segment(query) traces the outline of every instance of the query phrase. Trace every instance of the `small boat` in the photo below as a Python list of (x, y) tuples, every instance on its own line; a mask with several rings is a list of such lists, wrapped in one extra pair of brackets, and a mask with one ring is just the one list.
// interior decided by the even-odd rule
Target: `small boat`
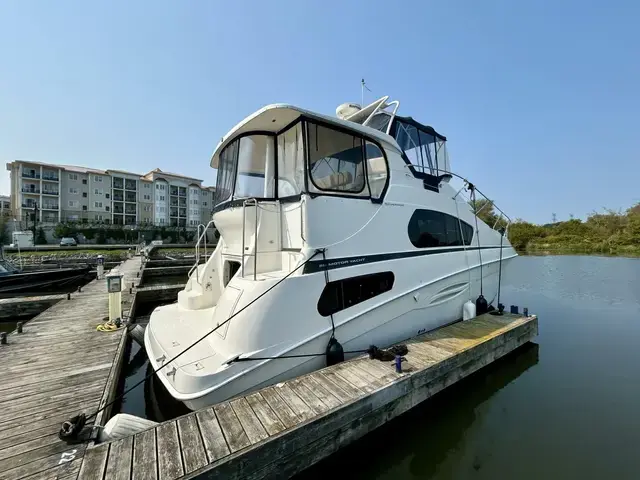
[[(198, 229), (201, 240), (214, 220), (221, 237), (205, 264), (195, 264), (176, 304), (155, 308), (145, 332), (145, 349), (157, 377), (172, 397), (194, 410), (319, 369), (328, 364), (328, 353), (338, 341), (348, 358), (372, 345), (385, 347), (473, 315), (465, 314), (475, 303), (486, 308), (496, 299), (503, 266), (517, 256), (504, 233), (510, 221), (503, 212), (491, 226), (479, 219), (475, 194), (480, 192), (477, 187), (451, 171), (445, 137), (429, 126), (397, 114), (399, 103), (384, 97), (367, 106), (342, 104), (333, 118), (292, 105), (278, 104), (264, 107), (235, 126), (216, 147), (210, 165), (218, 171), (211, 223)], [(461, 197), (468, 192), (472, 203)]]
[(69, 290), (85, 279), (91, 269), (91, 265), (78, 265), (70, 267), (54, 269), (50, 268), (41, 270), (25, 271), (21, 269), (5, 258), (2, 251), (0, 249), (0, 298), (29, 295), (40, 295), (44, 293), (61, 293)]

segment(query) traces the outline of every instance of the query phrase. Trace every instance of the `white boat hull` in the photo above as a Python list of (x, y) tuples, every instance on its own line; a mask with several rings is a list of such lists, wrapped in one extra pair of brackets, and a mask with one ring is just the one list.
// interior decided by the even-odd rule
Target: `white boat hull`
[[(463, 304), (470, 299), (475, 300), (480, 292), (479, 266), (470, 270), (463, 269), (457, 273), (409, 291), (356, 316), (341, 320), (336, 318), (336, 337), (346, 351), (365, 350), (372, 344), (382, 348), (462, 319)], [(331, 335), (331, 328), (329, 323), (322, 331), (298, 345), (285, 351), (284, 355), (320, 354), (310, 357), (234, 362), (224, 368), (225, 356), (219, 354), (216, 362), (219, 368), (213, 370), (211, 365), (197, 377), (197, 381), (188, 382), (193, 388), (180, 390), (174, 381), (176, 375), (166, 375), (175, 367), (178, 374), (181, 369), (179, 365), (169, 365), (161, 369), (158, 375), (164, 386), (173, 397), (181, 401), (192, 411), (292, 378), (326, 367), (325, 350)], [(208, 332), (195, 332), (195, 323), (201, 322), (201, 316), (194, 316), (189, 320), (188, 312), (180, 312), (178, 304), (160, 308), (154, 314), (154, 321), (158, 321), (161, 315), (174, 324), (179, 316), (178, 328), (183, 332), (192, 331), (191, 342), (196, 340)], [(495, 298), (497, 292), (499, 262), (494, 260), (483, 265), (483, 290), (490, 304)], [(161, 351), (168, 359), (174, 352), (163, 352), (154, 334), (153, 321), (145, 333), (145, 343), (153, 368), (161, 368), (161, 362), (157, 360)], [(211, 349), (208, 339), (201, 342), (206, 348), (191, 356), (182, 363), (192, 365), (203, 355), (211, 355)], [(505, 252), (502, 264), (503, 271), (515, 254), (509, 248), (509, 253)], [(390, 269), (402, 269), (403, 263), (414, 260), (393, 261)], [(255, 353), (255, 357), (266, 357), (269, 353)], [(185, 349), (183, 345), (177, 345), (176, 353)], [(346, 354), (347, 359), (358, 354)], [(463, 252), (449, 255), (463, 256)]]

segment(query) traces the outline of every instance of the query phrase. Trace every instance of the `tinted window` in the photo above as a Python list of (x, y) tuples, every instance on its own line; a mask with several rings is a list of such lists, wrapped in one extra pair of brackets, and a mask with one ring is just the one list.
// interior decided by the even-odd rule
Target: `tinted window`
[(326, 285), (322, 293), (318, 302), (318, 312), (323, 316), (328, 316), (365, 301), (390, 290), (394, 282), (394, 274), (391, 272), (380, 272), (380, 273), (358, 276), (330, 282)]
[(473, 235), (473, 229), (470, 225), (463, 221), (459, 221), (456, 217), (440, 212), (428, 210), (416, 210), (409, 221), (408, 230), (409, 239), (414, 246), (418, 248), (470, 245)]
[(363, 140), (355, 136), (318, 125), (309, 122), (308, 126), (309, 152), (309, 170), (313, 185), (320, 191), (332, 191), (344, 193), (360, 193), (369, 194), (365, 191), (364, 162), (364, 153)]

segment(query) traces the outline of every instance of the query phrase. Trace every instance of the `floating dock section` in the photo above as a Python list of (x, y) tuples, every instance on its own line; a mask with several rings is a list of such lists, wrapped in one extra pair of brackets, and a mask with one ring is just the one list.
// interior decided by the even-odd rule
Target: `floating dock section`
[[(68, 466), (70, 476), (79, 469), (80, 479), (157, 479), (166, 480), (182, 478), (259, 479), (290, 477), (372, 431), (440, 391), (530, 341), (537, 335), (538, 321), (537, 316), (523, 316), (505, 313), (502, 317), (487, 314), (442, 328), (411, 340), (402, 373), (396, 373), (395, 364), (361, 357), (189, 414), (127, 438), (89, 448), (81, 459), (75, 460)], [(84, 404), (83, 398), (75, 400), (75, 408), (64, 410), (78, 412)]]
[[(49, 301), (55, 304), (25, 324), (22, 333), (13, 332), (8, 335), (6, 344), (0, 345), (0, 480), (32, 479), (77, 478), (86, 444), (69, 445), (59, 440), (58, 435), (62, 422), (82, 412), (93, 412), (110, 401), (115, 393), (126, 337), (125, 328), (111, 332), (98, 332), (95, 327), (106, 320), (108, 315), (108, 294), (105, 280), (94, 280), (83, 287), (81, 292), (71, 294), (68, 301), (66, 295), (36, 298), (34, 303)], [(122, 293), (123, 313), (129, 311), (133, 301), (128, 287), (137, 285), (141, 262), (140, 256), (123, 262), (117, 269), (124, 274), (123, 282), (127, 286)], [(29, 299), (9, 299), (0, 304), (0, 308), (7, 308), (11, 305), (22, 305), (27, 309)], [(101, 424), (108, 411), (96, 417), (96, 424)]]

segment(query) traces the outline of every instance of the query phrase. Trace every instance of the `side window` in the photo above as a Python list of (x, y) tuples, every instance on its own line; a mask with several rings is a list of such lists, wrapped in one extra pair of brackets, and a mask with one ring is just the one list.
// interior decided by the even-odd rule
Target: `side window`
[(323, 316), (329, 316), (391, 290), (395, 279), (393, 272), (381, 272), (378, 273), (352, 277), (327, 283), (325, 286), (318, 302), (318, 312)]
[(312, 184), (316, 191), (327, 191), (331, 192), (368, 195), (366, 190), (363, 139), (312, 123), (308, 123), (309, 157), (309, 170)]
[(371, 197), (376, 199), (380, 198), (384, 189), (387, 179), (387, 165), (383, 153), (378, 146), (367, 141), (365, 150), (367, 161), (367, 169), (368, 179)]
[(454, 246), (470, 245), (473, 235), (473, 230), (471, 226), (463, 221), (459, 221), (456, 217), (440, 212), (428, 210), (416, 210), (413, 214), (409, 222), (408, 229), (408, 235), (411, 242), (416, 248), (424, 248)]
[(277, 153), (278, 189), (277, 193), (280, 198), (297, 195), (301, 193), (304, 189), (304, 148), (302, 122), (299, 123), (279, 135), (277, 139)]

